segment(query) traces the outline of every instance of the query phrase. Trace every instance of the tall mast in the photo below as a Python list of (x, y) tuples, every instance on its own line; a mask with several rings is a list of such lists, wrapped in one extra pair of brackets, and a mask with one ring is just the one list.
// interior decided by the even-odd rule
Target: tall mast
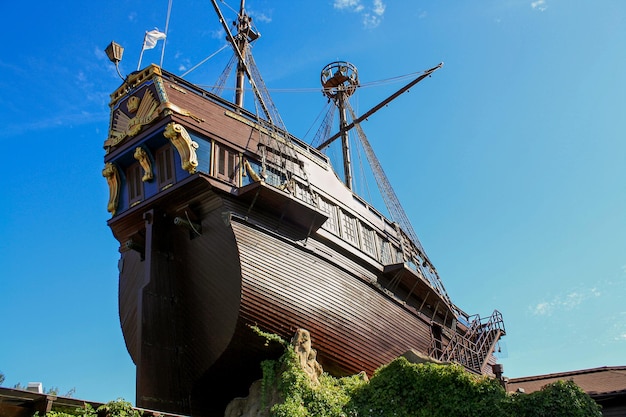
[(244, 80), (247, 77), (263, 111), (269, 122), (274, 124), (274, 119), (253, 77), (245, 58), (249, 43), (259, 38), (259, 34), (252, 30), (250, 23), (252, 19), (246, 14), (244, 8), (245, 0), (241, 0), (240, 9), (237, 22), (237, 32), (236, 37), (232, 34), (228, 25), (216, 1), (217, 0), (211, 0), (212, 4), (227, 35), (228, 40), (232, 46), (238, 60), (237, 73), (236, 97), (235, 102), (239, 107), (243, 107), (243, 102)]
[(241, 54), (241, 59), (238, 60), (236, 75), (236, 81), (235, 104), (240, 107), (243, 107), (244, 91), (244, 85), (246, 72), (244, 59), (246, 55), (248, 45), (246, 33), (250, 30), (250, 18), (244, 13), (245, 0), (241, 0), (240, 6), (240, 10), (237, 21), (237, 34), (235, 38), (237, 45), (237, 47)]
[[(413, 86), (429, 76), (437, 70), (443, 67), (443, 62), (438, 65), (425, 71), (420, 75), (378, 104), (358, 118), (354, 120), (349, 124), (341, 128), (349, 131), (361, 122), (385, 106), (400, 95), (409, 90)], [(340, 137), (343, 137), (344, 132), (341, 130), (316, 147), (318, 150), (322, 150), (331, 144), (335, 140)], [(322, 71), (322, 82), (324, 86), (324, 71), (328, 67), (334, 64), (330, 64)]]
[(342, 151), (343, 157), (344, 179), (345, 185), (352, 190), (352, 167), (351, 163), (349, 139), (348, 133), (349, 133), (346, 111), (349, 97), (352, 95), (358, 86), (358, 76), (356, 67), (350, 63), (343, 61), (337, 61), (327, 65), (322, 71), (321, 76), (321, 81), (323, 88), (323, 93), (330, 99), (332, 99), (339, 110), (340, 122), (340, 130), (342, 141)]

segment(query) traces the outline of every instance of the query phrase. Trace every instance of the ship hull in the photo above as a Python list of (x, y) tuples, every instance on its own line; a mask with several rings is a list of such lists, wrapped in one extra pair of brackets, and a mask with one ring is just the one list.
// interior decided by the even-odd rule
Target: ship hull
[[(122, 250), (120, 265), (120, 318), (127, 347), (137, 367), (137, 405), (145, 408), (192, 415), (221, 415), (228, 400), (238, 396), (245, 396), (250, 383), (261, 376), (260, 361), (280, 355), (280, 346), (265, 346), (264, 340), (249, 328), (254, 325), (267, 332), (290, 338), (298, 327), (311, 330), (313, 347), (319, 351), (318, 360), (333, 375), (346, 375), (364, 371), (370, 374), (378, 367), (410, 349), (426, 353), (431, 341), (431, 325), (428, 318), (413, 311), (381, 288), (382, 272), (331, 245), (318, 236), (308, 236), (306, 229), (259, 211), (247, 211), (248, 207), (228, 194), (215, 192), (206, 179), (198, 177), (184, 186), (192, 190), (172, 194), (180, 197), (160, 202), (147, 211), (128, 216), (136, 220), (135, 224), (126, 220), (122, 226), (146, 231), (143, 252), (130, 249)], [(171, 219), (184, 203), (201, 216), (201, 234), (192, 237), (188, 229), (175, 226)]]

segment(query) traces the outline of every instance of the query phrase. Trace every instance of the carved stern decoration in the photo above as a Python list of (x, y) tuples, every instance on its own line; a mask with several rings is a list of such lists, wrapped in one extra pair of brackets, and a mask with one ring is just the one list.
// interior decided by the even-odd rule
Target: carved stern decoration
[[(124, 85), (111, 95), (111, 121), (108, 138), (104, 143), (104, 148), (108, 151), (138, 134), (145, 127), (150, 125), (162, 115), (168, 111), (164, 109), (163, 103), (167, 103), (167, 95), (162, 91), (161, 70), (155, 66), (150, 66), (139, 73), (129, 76)], [(142, 82), (146, 86), (137, 88)], [(128, 91), (136, 87), (130, 95)]]
[(153, 173), (152, 164), (147, 152), (143, 147), (140, 146), (136, 148), (133, 156), (140, 164), (144, 172), (142, 179), (143, 183), (149, 181), (153, 179)]
[(195, 173), (198, 163), (196, 152), (198, 148), (198, 144), (192, 140), (185, 128), (182, 125), (172, 122), (165, 127), (164, 136), (169, 139), (176, 148), (180, 156), (182, 168), (191, 174)]
[(107, 206), (107, 210), (113, 215), (117, 214), (116, 213), (119, 201), (120, 181), (119, 173), (117, 168), (114, 164), (110, 163), (106, 163), (104, 168), (102, 174), (106, 179), (109, 189), (109, 200)]

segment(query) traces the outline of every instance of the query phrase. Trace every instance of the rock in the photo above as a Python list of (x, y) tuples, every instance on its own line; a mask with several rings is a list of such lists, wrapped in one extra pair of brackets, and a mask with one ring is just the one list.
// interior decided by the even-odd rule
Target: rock
[[(283, 401), (276, 387), (268, 387), (266, 391), (266, 398), (263, 402), (263, 393), (262, 380), (257, 380), (251, 386), (249, 390), (248, 397), (242, 398), (236, 398), (231, 401), (226, 408), (225, 413), (225, 417), (269, 417), (269, 411), (273, 405)], [(298, 357), (298, 361), (302, 369), (310, 379), (313, 385), (319, 385), (319, 378), (323, 372), (322, 366), (316, 361), (317, 351), (311, 347), (311, 340), (309, 331), (302, 329), (298, 329), (292, 339), (291, 342)]]
[(321, 365), (316, 360), (317, 351), (311, 347), (310, 332), (304, 329), (298, 329), (291, 341), (292, 344), (299, 359), (300, 366), (310, 379), (313, 385), (319, 385), (319, 376), (321, 376), (323, 372)]
[(250, 387), (248, 397), (242, 398), (235, 398), (229, 403), (225, 410), (225, 417), (269, 417), (269, 408), (281, 400), (275, 386), (268, 390), (268, 397), (265, 402), (268, 403), (263, 407), (262, 394), (262, 380), (256, 380)]

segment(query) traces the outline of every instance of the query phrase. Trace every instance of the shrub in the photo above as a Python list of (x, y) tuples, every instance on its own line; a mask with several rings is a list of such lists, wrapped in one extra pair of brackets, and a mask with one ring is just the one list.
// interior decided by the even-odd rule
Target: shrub
[(598, 417), (602, 416), (600, 407), (594, 400), (572, 381), (557, 381), (543, 387), (541, 390), (528, 394), (516, 394), (511, 396), (509, 404), (510, 412), (514, 415), (520, 417), (548, 417), (557, 416), (580, 417)]

